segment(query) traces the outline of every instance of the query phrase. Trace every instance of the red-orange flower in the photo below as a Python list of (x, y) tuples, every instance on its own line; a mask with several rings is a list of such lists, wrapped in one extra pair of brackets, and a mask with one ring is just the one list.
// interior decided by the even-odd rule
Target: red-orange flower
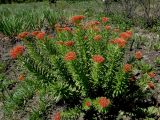
[(157, 75), (153, 72), (149, 72), (148, 75), (151, 77), (149, 78), (153, 78)]
[(74, 16), (71, 18), (71, 22), (74, 23), (78, 23), (86, 17), (82, 15), (76, 15), (78, 16)]
[(23, 81), (25, 79), (25, 75), (24, 74), (20, 74), (18, 78), (18, 80)]
[(102, 17), (102, 22), (104, 23), (108, 21), (110, 19), (106, 17)]
[(22, 39), (23, 39), (29, 35), (29, 32), (24, 32), (20, 33), (17, 37), (17, 38)]
[(67, 46), (70, 47), (74, 45), (76, 43), (73, 41), (68, 41), (64, 43), (66, 47)]
[(66, 31), (71, 32), (73, 30), (69, 27), (64, 27), (63, 30)]
[(35, 36), (39, 33), (41, 32), (39, 31), (34, 31), (30, 34), (34, 36)]
[(125, 32), (131, 36), (133, 35), (131, 34), (133, 34), (131, 30), (129, 30)]
[(99, 55), (94, 55), (92, 58), (94, 62), (101, 63), (105, 61), (105, 58), (103, 56)]
[(72, 51), (67, 53), (66, 54), (64, 58), (65, 61), (72, 61), (76, 59), (76, 53)]
[(102, 36), (100, 35), (96, 35), (96, 37), (95, 35), (93, 39), (96, 41), (100, 41), (102, 38)]
[(141, 59), (143, 56), (141, 51), (137, 51), (135, 54), (135, 58), (137, 59)]
[(107, 25), (105, 27), (106, 30), (110, 30), (111, 28), (111, 26)]
[(130, 64), (125, 64), (123, 68), (124, 69), (124, 73), (125, 71), (126, 73), (132, 71), (132, 65)]
[(127, 40), (127, 39), (131, 38), (132, 34), (132, 32), (131, 31), (127, 31), (120, 34), (121, 39), (122, 38)]
[(123, 48), (126, 44), (127, 43), (124, 39), (120, 38), (118, 38), (116, 39), (111, 41), (111, 43), (116, 44), (118, 44), (118, 46)]
[(90, 101), (86, 101), (85, 104), (85, 106), (90, 107), (91, 106), (91, 102)]
[(99, 105), (103, 108), (105, 108), (110, 104), (110, 100), (105, 97), (100, 97), (98, 101)]
[(15, 59), (19, 56), (22, 55), (25, 49), (25, 47), (20, 45), (18, 45), (16, 46), (10, 50), (10, 53), (9, 53), (12, 58)]
[(147, 87), (150, 89), (154, 89), (155, 87), (154, 83), (150, 81), (149, 83), (148, 81)]
[(41, 32), (37, 34), (36, 37), (36, 38), (41, 40), (44, 39), (45, 35), (46, 35), (45, 32)]
[(96, 21), (90, 21), (86, 23), (86, 26), (89, 27), (93, 27), (100, 24), (100, 22), (95, 20)]
[(60, 120), (61, 119), (60, 112), (56, 112), (58, 113), (55, 113), (54, 118), (54, 120)]

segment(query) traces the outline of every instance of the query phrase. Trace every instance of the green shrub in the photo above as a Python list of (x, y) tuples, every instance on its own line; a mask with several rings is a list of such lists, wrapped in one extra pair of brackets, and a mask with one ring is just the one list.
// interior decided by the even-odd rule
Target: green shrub
[[(123, 32), (119, 31), (115, 31), (113, 27), (108, 25), (108, 18), (102, 18), (102, 22), (96, 21), (91, 21), (81, 22), (84, 18), (84, 16), (73, 16), (69, 25), (72, 27), (62, 26), (60, 24), (56, 24), (56, 34), (54, 37), (42, 32), (27, 33), (25, 32), (19, 34), (19, 38), (23, 39), (26, 51), (23, 56), (21, 56), (24, 51), (24, 47), (20, 46), (16, 46), (11, 50), (10, 54), (14, 59), (19, 58), (24, 64), (30, 72), (34, 74), (42, 85), (45, 94), (49, 94), (52, 96), (52, 100), (56, 103), (64, 103), (68, 106), (62, 110), (55, 113), (54, 117), (64, 119), (72, 120), (76, 119), (83, 114), (85, 119), (115, 119), (115, 118), (120, 110), (132, 112), (136, 114), (136, 109), (141, 108), (141, 104), (137, 104), (137, 100), (143, 99), (151, 92), (146, 90), (146, 88), (153, 90), (155, 86), (147, 72), (154, 71), (142, 61), (143, 56), (141, 52), (136, 52), (131, 61), (124, 63), (125, 47), (128, 41), (131, 40), (132, 32), (130, 31)], [(135, 71), (140, 71), (141, 77), (139, 78), (136, 77)], [(45, 106), (40, 110), (44, 111), (48, 105), (45, 99)], [(36, 111), (32, 118), (36, 117), (38, 115)]]

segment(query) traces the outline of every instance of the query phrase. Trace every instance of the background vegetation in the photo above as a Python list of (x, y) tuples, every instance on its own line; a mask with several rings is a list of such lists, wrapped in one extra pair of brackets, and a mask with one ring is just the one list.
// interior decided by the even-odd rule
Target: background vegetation
[[(62, 111), (67, 108), (70, 108), (69, 103), (65, 104), (61, 100), (57, 105), (57, 101), (64, 97), (62, 93), (69, 89), (67, 85), (63, 83), (63, 82), (55, 85), (51, 83), (47, 84), (42, 80), (40, 83), (40, 79), (47, 76), (45, 72), (44, 72), (46, 68), (39, 63), (50, 65), (42, 59), (49, 54), (45, 47), (41, 48), (44, 44), (40, 42), (35, 43), (35, 47), (38, 43), (39, 51), (33, 51), (34, 46), (31, 43), (29, 47), (33, 59), (37, 59), (41, 58), (41, 62), (34, 65), (32, 70), (36, 70), (41, 73), (36, 75), (33, 71), (28, 70), (22, 65), (26, 65), (20, 60), (11, 60), (11, 59), (8, 53), (11, 47), (18, 44), (24, 45), (23, 41), (17, 38), (18, 34), (24, 31), (28, 31), (30, 32), (37, 31), (46, 32), (46, 34), (54, 36), (56, 33), (55, 26), (56, 22), (63, 26), (66, 25), (70, 27), (74, 26), (68, 23), (71, 16), (79, 14), (86, 16), (85, 21), (94, 20), (101, 21), (102, 17), (106, 16), (110, 19), (107, 24), (111, 26), (111, 29), (117, 28), (122, 31), (131, 30), (135, 33), (125, 49), (126, 49), (125, 56), (134, 55), (135, 52), (140, 50), (144, 55), (144, 60), (135, 64), (145, 71), (150, 71), (152, 70), (156, 72), (157, 77), (150, 80), (154, 82), (155, 88), (156, 89), (148, 91), (147, 98), (139, 99), (139, 94), (135, 94), (136, 98), (139, 103), (133, 113), (122, 109), (115, 115), (116, 119), (121, 119), (128, 116), (133, 119), (139, 118), (146, 119), (158, 119), (160, 110), (156, 97), (159, 86), (158, 80), (159, 78), (159, 64), (160, 38), (158, 37), (160, 29), (159, 12), (154, 12), (158, 10), (159, 1), (153, 0), (147, 0), (141, 1), (135, 0), (131, 1), (121, 0), (113, 0), (106, 4), (101, 1), (87, 1), (71, 2), (59, 0), (56, 5), (49, 5), (47, 1), (41, 2), (25, 3), (17, 4), (13, 2), (15, 4), (4, 4), (0, 5), (0, 31), (5, 37), (1, 38), (1, 44), (5, 48), (7, 48), (7, 53), (2, 50), (0, 70), (0, 78), (1, 84), (0, 88), (1, 92), (1, 103), (3, 103), (3, 108), (0, 112), (2, 119), (29, 119), (33, 120), (48, 119), (58, 111)], [(67, 116), (72, 115), (79, 116), (79, 110), (77, 109), (66, 109), (69, 111), (62, 115)], [(141, 76), (141, 71), (134, 71), (137, 79)], [(121, 64), (128, 62), (129, 57), (125, 57)], [(146, 102), (147, 106), (140, 106), (142, 101)], [(129, 104), (133, 96), (129, 96), (127, 100)], [(146, 73), (141, 79), (145, 80), (148, 76)], [(95, 117), (100, 116), (104, 115), (95, 113)], [(142, 86), (147, 85), (142, 82)], [(146, 62), (150, 63), (151, 65), (144, 63)], [(55, 42), (54, 38), (51, 42)], [(11, 46), (7, 41), (11, 42)], [(29, 61), (30, 65), (33, 61)], [(119, 106), (123, 108), (125, 106)], [(80, 116), (84, 116), (82, 113)], [(131, 103), (131, 107), (133, 107)]]

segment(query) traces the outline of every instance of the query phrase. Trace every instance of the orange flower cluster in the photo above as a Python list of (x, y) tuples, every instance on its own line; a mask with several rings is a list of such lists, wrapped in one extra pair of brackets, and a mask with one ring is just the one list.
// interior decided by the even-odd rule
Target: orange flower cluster
[(155, 87), (155, 84), (154, 86), (153, 82), (150, 81), (149, 83), (148, 81), (147, 88), (152, 89), (156, 88)]
[(139, 60), (140, 59), (144, 56), (143, 55), (141, 51), (137, 51), (135, 54), (135, 58)]
[(132, 65), (130, 64), (125, 64), (123, 70), (124, 68), (124, 72), (127, 72), (125, 73), (132, 71)]
[(70, 47), (74, 45), (76, 43), (73, 41), (68, 41), (63, 43), (65, 44), (63, 45)]
[(111, 28), (111, 26), (107, 25), (105, 27), (106, 30), (110, 30)]
[(96, 41), (100, 41), (102, 38), (102, 36), (100, 35), (96, 35), (96, 37), (95, 35), (93, 39)]
[(148, 75), (151, 77), (149, 78), (153, 78), (157, 75), (153, 72), (149, 72)]
[(71, 22), (74, 23), (78, 23), (86, 17), (82, 15), (76, 15), (78, 16), (74, 16), (71, 18)]
[(85, 106), (90, 107), (91, 106), (91, 102), (90, 101), (86, 101), (85, 104)]
[(110, 104), (110, 100), (105, 97), (100, 97), (98, 101), (99, 105), (103, 108), (105, 108)]
[(120, 35), (120, 37), (126, 40), (132, 37), (132, 32), (130, 31), (125, 31), (127, 32), (122, 32)]
[(66, 31), (71, 32), (73, 30), (69, 27), (64, 27), (63, 30)]
[(103, 23), (108, 22), (109, 18), (105, 17), (102, 17), (102, 21)]
[(23, 39), (29, 35), (29, 32), (24, 32), (20, 33), (17, 37), (19, 39)]
[(118, 38), (116, 39), (111, 41), (112, 44), (118, 44), (118, 46), (122, 48), (125, 47), (125, 46), (127, 42), (122, 38)]
[(33, 36), (38, 36), (36, 35), (40, 33), (40, 31), (34, 31), (30, 34)]
[(105, 58), (100, 55), (94, 55), (92, 58), (94, 62), (101, 63), (105, 61)]
[(25, 47), (20, 45), (19, 45), (15, 46), (15, 47), (11, 49), (9, 53), (12, 58), (15, 59), (19, 56), (22, 55), (25, 49)]
[(37, 39), (42, 40), (43, 40), (46, 34), (45, 32), (39, 32), (36, 36)]
[(100, 29), (96, 26), (100, 24), (100, 22), (95, 20), (96, 21), (90, 21), (85, 24), (84, 29), (94, 29), (96, 31), (95, 29), (99, 29), (98, 30)]
[(76, 53), (72, 51), (67, 53), (66, 54), (64, 58), (65, 61), (72, 61), (76, 59)]
[(54, 120), (60, 120), (61, 119), (60, 112), (56, 112), (58, 113), (55, 113), (54, 118)]
[(20, 74), (18, 78), (18, 80), (23, 81), (25, 79), (25, 75), (24, 74)]

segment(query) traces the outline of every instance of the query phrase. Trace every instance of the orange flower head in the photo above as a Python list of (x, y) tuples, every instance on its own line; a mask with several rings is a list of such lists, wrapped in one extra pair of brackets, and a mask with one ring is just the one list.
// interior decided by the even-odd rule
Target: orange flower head
[(124, 68), (124, 72), (127, 72), (125, 73), (132, 71), (132, 65), (130, 64), (125, 64), (123, 70)]
[(60, 120), (61, 118), (60, 112), (56, 112), (58, 113), (55, 113), (54, 118), (54, 120)]
[(102, 38), (102, 36), (100, 35), (96, 35), (96, 37), (95, 35), (93, 39), (96, 41), (100, 41)]
[(155, 88), (155, 84), (154, 86), (153, 82), (149, 81), (151, 82), (148, 82), (147, 87), (150, 89), (154, 89)]
[(15, 59), (19, 56), (22, 55), (25, 50), (25, 47), (20, 45), (16, 45), (18, 46), (13, 47), (10, 51), (9, 53), (12, 58)]
[(74, 45), (76, 43), (73, 41), (68, 41), (64, 43), (64, 45), (70, 47)]
[(34, 31), (30, 34), (33, 36), (37, 36), (38, 33), (40, 33), (40, 31)]
[(17, 37), (19, 39), (23, 39), (29, 35), (29, 32), (24, 32), (20, 33)]
[(95, 20), (96, 21), (90, 21), (86, 23), (87, 28), (88, 27), (92, 27), (100, 24), (100, 22)]
[(125, 47), (126, 43), (127, 43), (124, 39), (120, 38), (118, 38), (116, 39), (111, 41), (111, 43), (115, 44), (119, 44), (117, 45), (122, 48)]
[(99, 25), (101, 23), (99, 21), (95, 20), (96, 21), (92, 21), (92, 25)]
[(120, 34), (120, 37), (127, 40), (127, 39), (131, 38), (132, 34), (132, 32), (130, 31), (126, 31), (128, 32), (124, 32)]
[(78, 23), (86, 17), (82, 15), (76, 15), (78, 16), (74, 16), (71, 18), (71, 22), (74, 23)]
[(153, 72), (149, 72), (148, 75), (151, 77), (149, 78), (153, 78), (157, 75)]
[(94, 62), (99, 63), (101, 63), (105, 61), (105, 58), (100, 55), (94, 55), (92, 58)]
[(110, 30), (111, 28), (111, 26), (107, 25), (105, 27), (106, 30)]
[(133, 35), (131, 34), (133, 34), (131, 30), (129, 30), (125, 32), (131, 36)]
[(64, 58), (65, 61), (72, 61), (76, 59), (76, 53), (72, 51), (67, 53), (66, 54)]
[(41, 32), (37, 34), (36, 37), (37, 39), (42, 40), (43, 40), (46, 34), (45, 32)]
[(102, 17), (102, 21), (103, 23), (108, 22), (109, 18), (105, 17)]
[(24, 74), (20, 74), (22, 75), (19, 75), (18, 80), (23, 81), (25, 79), (25, 75)]
[(143, 56), (141, 51), (137, 51), (135, 54), (135, 58), (139, 60), (139, 58), (140, 60)]
[(73, 30), (69, 27), (64, 27), (63, 30), (66, 31), (71, 32)]
[(91, 106), (91, 102), (90, 101), (86, 101), (85, 104), (85, 106), (90, 107)]
[(103, 108), (105, 108), (110, 104), (110, 100), (105, 97), (100, 97), (98, 101), (99, 105)]

